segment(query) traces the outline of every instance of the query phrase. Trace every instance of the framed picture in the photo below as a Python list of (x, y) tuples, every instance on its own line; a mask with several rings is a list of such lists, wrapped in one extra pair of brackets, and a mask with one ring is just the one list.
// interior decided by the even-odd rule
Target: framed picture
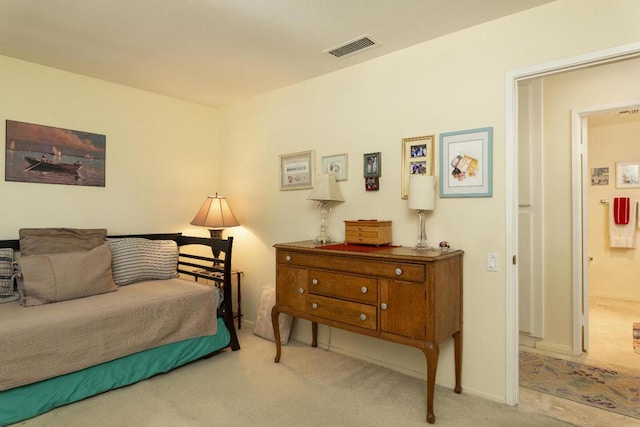
[(381, 177), (381, 155), (380, 151), (375, 153), (370, 153), (364, 154), (363, 160), (364, 166), (363, 170), (363, 174), (365, 178), (376, 177)]
[(616, 162), (616, 188), (636, 188), (640, 187), (640, 162)]
[(403, 199), (408, 198), (408, 186), (409, 176), (413, 174), (428, 175), (433, 175), (434, 149), (434, 141), (435, 137), (433, 135), (429, 136), (421, 136), (402, 139), (402, 165), (401, 170), (402, 174), (401, 181), (401, 195)]
[(368, 191), (378, 191), (379, 189), (379, 178), (377, 177), (369, 177), (365, 178), (365, 190)]
[(440, 134), (440, 198), (465, 197), (492, 197), (492, 127), (474, 129)]
[(88, 132), (14, 121), (6, 119), (5, 181), (34, 183), (105, 187), (106, 136)]
[(597, 168), (592, 168), (591, 173), (591, 185), (609, 185), (609, 167), (595, 167)]
[(348, 176), (348, 153), (343, 153), (335, 155), (327, 156), (323, 156), (321, 159), (321, 165), (322, 173), (327, 173), (335, 175), (337, 181), (346, 181)]
[(289, 190), (308, 189), (313, 188), (313, 170), (315, 159), (315, 152), (311, 150), (309, 151), (280, 155), (280, 190)]

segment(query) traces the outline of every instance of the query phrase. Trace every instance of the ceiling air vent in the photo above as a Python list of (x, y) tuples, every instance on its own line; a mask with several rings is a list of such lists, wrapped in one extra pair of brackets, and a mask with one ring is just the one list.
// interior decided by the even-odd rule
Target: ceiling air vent
[(342, 58), (346, 56), (351, 55), (376, 46), (381, 44), (371, 38), (367, 35), (364, 35), (335, 47), (324, 50), (323, 53), (327, 53), (332, 55), (337, 58)]

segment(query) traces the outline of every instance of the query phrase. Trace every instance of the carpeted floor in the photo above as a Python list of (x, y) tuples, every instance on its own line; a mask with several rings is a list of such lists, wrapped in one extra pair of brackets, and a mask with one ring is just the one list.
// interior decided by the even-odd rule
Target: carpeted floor
[[(207, 360), (202, 360), (128, 387), (108, 392), (55, 410), (19, 424), (27, 427), (52, 426), (78, 427), (93, 426), (126, 427), (159, 427), (258, 426), (262, 427), (315, 426), (426, 426), (426, 381), (356, 359), (293, 341), (284, 347), (280, 364), (274, 363), (275, 347), (273, 343), (254, 336), (249, 325), (238, 333), (242, 349), (237, 352), (223, 352)], [(449, 388), (437, 386), (435, 397), (436, 426), (523, 427), (557, 427), (572, 425), (526, 408), (509, 406), (474, 396), (467, 389), (459, 396)]]
[(556, 358), (532, 352), (520, 351), (520, 386), (529, 389), (549, 394), (620, 414), (640, 419), (640, 377), (636, 375), (620, 370), (606, 369), (595, 367), (576, 362)]

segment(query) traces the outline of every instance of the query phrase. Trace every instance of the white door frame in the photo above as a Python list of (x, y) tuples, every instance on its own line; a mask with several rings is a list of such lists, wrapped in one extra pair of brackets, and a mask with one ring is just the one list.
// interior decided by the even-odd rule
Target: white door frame
[[(506, 233), (505, 245), (507, 258), (516, 257), (518, 245), (517, 225), (517, 210), (518, 206), (517, 187), (518, 176), (517, 171), (518, 155), (517, 146), (517, 87), (518, 81), (587, 67), (598, 64), (630, 58), (640, 55), (640, 42), (625, 45), (525, 68), (507, 72), (505, 80), (505, 183), (506, 215), (505, 219)], [(505, 266), (506, 282), (505, 296), (506, 300), (506, 403), (513, 406), (518, 403), (518, 378), (519, 374), (518, 357), (518, 275), (517, 263)], [(581, 309), (581, 301), (574, 303), (574, 314), (578, 305)], [(574, 195), (576, 190), (574, 181), (573, 186)]]
[(572, 199), (574, 220), (573, 225), (573, 252), (573, 300), (580, 303), (574, 303), (573, 330), (573, 354), (578, 355), (589, 348), (589, 308), (588, 303), (589, 289), (588, 266), (589, 268), (588, 239), (588, 191), (590, 179), (588, 165), (588, 132), (587, 125), (588, 117), (598, 114), (640, 107), (640, 100), (632, 100), (572, 110), (572, 153), (574, 189), (579, 186), (580, 190), (573, 193)]

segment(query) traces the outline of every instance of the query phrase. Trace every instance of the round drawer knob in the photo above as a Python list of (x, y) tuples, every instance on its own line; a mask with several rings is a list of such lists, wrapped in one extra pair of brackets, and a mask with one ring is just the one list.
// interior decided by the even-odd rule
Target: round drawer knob
[(285, 258), (285, 259), (287, 262), (291, 261), (291, 256), (289, 255), (288, 254)]
[(364, 287), (364, 285), (361, 289), (362, 294), (366, 294), (368, 291), (367, 287)]
[(299, 288), (298, 291), (298, 292), (300, 295), (304, 294), (304, 290), (303, 288)]
[(317, 303), (312, 303), (312, 309), (317, 309), (318, 307)]
[(365, 321), (367, 318), (368, 317), (364, 314), (361, 314), (360, 316), (360, 320)]
[(396, 268), (395, 270), (395, 274), (398, 276), (402, 275), (403, 272), (401, 268)]
[(382, 303), (381, 305), (381, 309), (383, 310), (387, 310), (388, 307), (386, 303)]
[(314, 278), (313, 280), (312, 278), (312, 283), (313, 285), (317, 285), (318, 283), (318, 279)]

